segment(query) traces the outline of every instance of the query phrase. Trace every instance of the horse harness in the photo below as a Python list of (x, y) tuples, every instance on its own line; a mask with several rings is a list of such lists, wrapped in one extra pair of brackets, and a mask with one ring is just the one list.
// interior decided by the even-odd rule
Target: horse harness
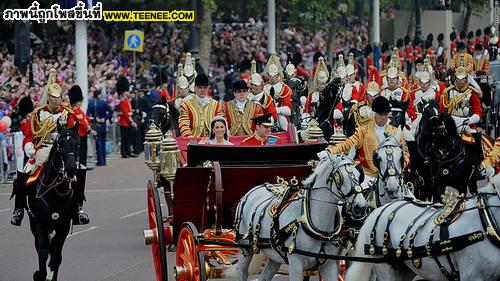
[(169, 118), (169, 110), (168, 106), (161, 104), (157, 104), (153, 106), (152, 109), (156, 108), (160, 108), (164, 110), (165, 110), (165, 114), (161, 115), (164, 116), (159, 120), (157, 121), (159, 122), (158, 126), (162, 126), (163, 122)]
[[(443, 200), (444, 204), (433, 204), (407, 198), (396, 201), (402, 203), (389, 213), (383, 236), (382, 246), (376, 245), (376, 228), (379, 220), (391, 204), (385, 205), (377, 217), (374, 225), (370, 234), (370, 243), (364, 246), (365, 254), (374, 255), (382, 255), (387, 262), (395, 264), (405, 260), (411, 260), (414, 267), (418, 269), (422, 266), (421, 258), (426, 257), (432, 258), (446, 279), (450, 281), (460, 281), (459, 271), (454, 266), (450, 256), (452, 252), (461, 250), (483, 240), (487, 237), (496, 247), (500, 248), (500, 229), (498, 223), (491, 212), (491, 208), (500, 206), (490, 206), (487, 199), (491, 196), (500, 196), (496, 193), (480, 193), (476, 195), (477, 207), (465, 208), (465, 198), (453, 189), (447, 188)], [(397, 246), (390, 245), (390, 226), (396, 214), (400, 209), (410, 204), (424, 208), (408, 225)], [(477, 208), (478, 209), (484, 231), (478, 231), (451, 238), (449, 238), (448, 227), (463, 213)], [(415, 239), (422, 229), (430, 220), (435, 224), (430, 233), (427, 244), (415, 247)], [(450, 271), (445, 268), (438, 258), (444, 254), (449, 265)], [(404, 243), (408, 237), (408, 248), (404, 249)], [(437, 230), (439, 226), (439, 237), (437, 237)], [(417, 225), (415, 224), (420, 220), (422, 221)]]
[[(384, 144), (377, 149), (374, 153), (373, 159), (377, 166), (378, 170), (378, 175), (374, 182), (371, 185), (371, 190), (369, 194), (369, 200), (367, 200), (370, 204), (371, 207), (376, 208), (382, 206), (379, 198), (385, 196), (385, 192), (381, 195), (378, 187), (380, 179), (384, 183), (388, 177), (397, 177), (400, 183), (401, 189), (405, 187), (403, 180), (403, 175), (402, 171), (398, 170), (394, 161), (395, 161), (393, 153), (393, 147), (398, 147), (402, 149), (402, 153), (400, 161), (402, 167), (403, 165), (405, 156), (401, 145)], [(387, 156), (387, 161), (388, 161), (386, 169), (384, 173), (381, 173), (379, 165), (380, 159), (378, 155), (378, 151), (383, 148)], [(386, 184), (384, 187), (384, 192), (385, 190)]]
[[(313, 188), (299, 185), (298, 181), (294, 177), (289, 183), (281, 178), (278, 177), (277, 185), (266, 183), (264, 185), (273, 195), (263, 201), (255, 208), (250, 221), (247, 232), (243, 234), (238, 233), (239, 228), (241, 221), (241, 213), (246, 203), (249, 196), (255, 189), (245, 196), (242, 201), (240, 211), (236, 218), (234, 227), (238, 234), (236, 238), (242, 248), (251, 248), (256, 255), (263, 248), (272, 248), (281, 256), (285, 263), (288, 263), (287, 254), (291, 254), (296, 253), (307, 256), (316, 257), (317, 265), (321, 265), (326, 262), (326, 258), (320, 258), (325, 254), (325, 246), (330, 243), (336, 247), (340, 247), (341, 232), (343, 224), (343, 218), (340, 212), (335, 212), (335, 224), (332, 230), (328, 231), (323, 231), (317, 228), (312, 221), (311, 216), (310, 202), (316, 200), (311, 198), (311, 191), (315, 189), (322, 189), (326, 187)], [(313, 253), (296, 248), (296, 237), (300, 226), (307, 235), (314, 239), (322, 241), (319, 253)], [(334, 181), (337, 186), (341, 186), (344, 180), (338, 169), (345, 166), (349, 178), (351, 179), (351, 184), (356, 178), (354, 172), (355, 167), (349, 166), (350, 162), (346, 161), (341, 161), (328, 178), (327, 182)], [(301, 209), (300, 216), (288, 224), (281, 226), (279, 222), (280, 216), (293, 201), (301, 201)], [(261, 223), (267, 210), (272, 218), (270, 234), (271, 238), (260, 238)], [(363, 191), (359, 185), (352, 184), (350, 191), (347, 194), (339, 190), (339, 194), (329, 190), (333, 195), (339, 198), (348, 198)], [(337, 203), (320, 201), (322, 202), (339, 205), (343, 205), (348, 209), (348, 203)], [(258, 222), (253, 229), (253, 224), (259, 208)], [(285, 241), (291, 237), (292, 240), (287, 248), (285, 245)]]
[[(54, 158), (53, 156), (49, 162), (51, 167), (58, 171), (58, 172), (53, 181), (48, 184), (44, 184), (45, 173), (41, 176), (39, 186), (36, 192), (35, 198), (40, 199), (48, 210), (52, 210), (45, 198), (46, 194), (53, 190), (61, 197), (70, 196), (66, 203), (61, 209), (66, 209), (69, 205), (74, 194), (74, 191), (69, 183), (72, 179), (67, 176), (65, 168), (65, 163), (61, 154), (58, 155), (61, 161), (61, 168), (58, 170), (54, 163)], [(65, 183), (69, 184), (68, 185), (68, 191), (64, 193), (60, 193), (57, 188)], [(60, 214), (54, 211), (51, 215), (52, 220), (57, 220), (60, 216)], [(59, 148), (59, 143), (56, 141), (54, 145), (56, 145), (55, 149), (58, 150)], [(41, 187), (46, 188), (46, 190), (41, 194)], [(74, 152), (69, 152), (66, 156), (74, 155)], [(70, 138), (70, 135), (65, 137)]]

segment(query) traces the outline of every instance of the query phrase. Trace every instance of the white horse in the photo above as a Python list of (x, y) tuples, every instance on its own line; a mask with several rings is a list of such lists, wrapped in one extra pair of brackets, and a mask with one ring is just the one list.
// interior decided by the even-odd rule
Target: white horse
[(378, 176), (372, 184), (371, 191), (367, 199), (371, 207), (376, 208), (399, 199), (406, 197), (414, 198), (414, 195), (404, 183), (403, 178), (403, 166), (405, 157), (403, 147), (397, 138), (389, 136), (381, 143), (373, 155), (374, 163), (378, 169)]
[[(359, 281), (368, 280), (372, 267), (376, 270), (378, 279), (386, 281), (399, 280), (411, 280), (417, 275), (427, 280), (442, 280), (483, 281), (500, 280), (500, 230), (498, 224), (500, 217), (500, 175), (496, 175), (489, 183), (479, 189), (479, 194), (465, 201), (465, 208), (458, 219), (447, 227), (438, 226), (435, 221), (437, 217), (443, 209), (430, 206), (420, 206), (414, 202), (401, 200), (378, 208), (370, 214), (362, 228), (356, 244), (356, 251), (355, 256), (368, 257), (382, 257), (383, 246), (387, 247), (386, 257), (391, 258), (391, 264), (380, 264), (353, 262), (348, 269), (346, 280), (351, 281)], [(371, 250), (375, 250), (375, 255), (364, 253)], [(391, 218), (390, 227), (386, 226)], [(449, 236), (444, 240), (441, 235)], [(410, 258), (409, 248), (412, 250)], [(372, 234), (375, 239), (371, 239)]]
[[(260, 185), (251, 190), (241, 199), (236, 211), (235, 228), (238, 234), (237, 239), (240, 244), (250, 244), (251, 248), (241, 248), (239, 260), (239, 266), (240, 280), (246, 281), (248, 277), (248, 267), (253, 255), (260, 251), (268, 258), (265, 268), (259, 280), (271, 280), (278, 270), (281, 264), (288, 262), (289, 268), (290, 280), (296, 281), (302, 280), (303, 271), (311, 269), (317, 266), (324, 281), (330, 281), (337, 280), (338, 272), (338, 265), (336, 260), (322, 260), (294, 252), (301, 251), (313, 254), (321, 253), (339, 255), (340, 249), (337, 239), (342, 225), (342, 219), (337, 205), (345, 204), (340, 200), (345, 200), (350, 205), (353, 215), (364, 216), (369, 205), (361, 194), (362, 190), (359, 184), (360, 173), (355, 167), (352, 160), (345, 155), (335, 156), (325, 151), (320, 154), (320, 161), (314, 172), (305, 180), (297, 195), (286, 200), (289, 205), (277, 210), (277, 216), (270, 216), (271, 206), (278, 200), (278, 196), (271, 192), (269, 184)], [(270, 187), (279, 188), (278, 184)]]

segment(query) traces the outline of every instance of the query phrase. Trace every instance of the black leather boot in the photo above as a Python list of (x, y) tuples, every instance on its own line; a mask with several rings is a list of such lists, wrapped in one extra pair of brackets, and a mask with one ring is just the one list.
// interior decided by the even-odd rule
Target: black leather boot
[(89, 217), (86, 212), (84, 212), (82, 207), (85, 200), (85, 189), (86, 171), (85, 167), (80, 166), (80, 169), (77, 170), (76, 175), (77, 180), (71, 184), (75, 192), (75, 200), (77, 205), (76, 212), (73, 218), (73, 225), (84, 225), (90, 223)]
[(18, 171), (16, 180), (14, 180), (13, 185), (13, 189), (11, 199), (15, 194), (15, 208), (11, 220), (11, 224), (15, 226), (20, 226), (24, 217), (24, 209), (26, 205), (26, 182), (29, 176), (27, 173), (23, 173)]
[(10, 223), (15, 226), (20, 226), (22, 222), (24, 215), (24, 209), (20, 208), (16, 208), (13, 213)]
[(85, 211), (84, 213), (82, 206), (78, 206), (77, 209), (77, 211), (73, 219), (73, 225), (84, 225), (89, 224), (90, 220), (89, 217)]

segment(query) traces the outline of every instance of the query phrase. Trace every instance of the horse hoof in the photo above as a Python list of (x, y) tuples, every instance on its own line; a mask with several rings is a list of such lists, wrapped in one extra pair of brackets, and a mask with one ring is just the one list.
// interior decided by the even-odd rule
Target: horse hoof
[(46, 279), (44, 275), (39, 271), (35, 271), (33, 275), (33, 280), (36, 281), (45, 281)]

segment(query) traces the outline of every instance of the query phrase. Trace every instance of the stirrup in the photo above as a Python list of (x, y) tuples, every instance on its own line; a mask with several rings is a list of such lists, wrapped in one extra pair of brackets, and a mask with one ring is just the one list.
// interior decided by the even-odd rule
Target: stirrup
[(10, 223), (15, 226), (20, 226), (24, 216), (24, 209), (18, 208), (14, 210)]
[(73, 225), (84, 225), (89, 224), (90, 220), (88, 216), (83, 210), (79, 210), (76, 214), (75, 218), (73, 220)]

